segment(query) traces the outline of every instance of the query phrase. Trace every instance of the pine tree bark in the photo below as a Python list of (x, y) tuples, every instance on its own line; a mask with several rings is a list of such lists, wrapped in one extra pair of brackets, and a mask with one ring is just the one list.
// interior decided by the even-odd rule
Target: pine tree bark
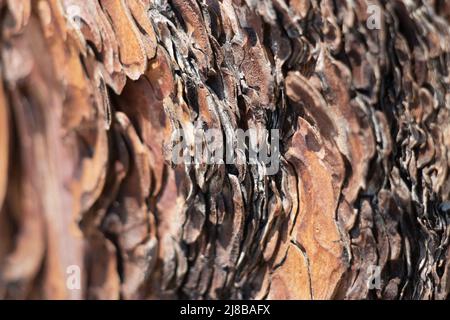
[[(38, 299), (447, 299), (450, 289), (450, 176), (450, 4), (443, 0), (1, 0), (0, 161), (0, 298)], [(172, 133), (179, 129), (193, 133), (197, 128), (220, 129), (225, 137), (237, 129), (280, 130), (280, 168), (275, 175), (266, 175), (264, 164), (243, 163), (202, 165), (174, 164), (167, 160), (173, 149)], [(73, 288), (67, 280), (79, 267), (81, 288)], [(379, 270), (379, 283), (370, 284)]]

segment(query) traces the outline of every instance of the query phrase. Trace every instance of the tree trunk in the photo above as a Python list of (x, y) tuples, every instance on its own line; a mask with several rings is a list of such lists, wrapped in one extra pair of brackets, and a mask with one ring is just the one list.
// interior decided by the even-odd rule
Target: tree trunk
[[(0, 298), (139, 299), (446, 299), (450, 290), (450, 177), (450, 4), (444, 0), (17, 0), (1, 0), (0, 161)], [(228, 141), (237, 129), (256, 133), (255, 142), (270, 147), (274, 173), (266, 162), (249, 160), (252, 138), (244, 140), (247, 150), (222, 163), (173, 161), (174, 150), (181, 141), (193, 148), (193, 136), (214, 129), (214, 141)], [(235, 144), (224, 144), (225, 151), (234, 150)], [(203, 135), (202, 145), (210, 144)]]

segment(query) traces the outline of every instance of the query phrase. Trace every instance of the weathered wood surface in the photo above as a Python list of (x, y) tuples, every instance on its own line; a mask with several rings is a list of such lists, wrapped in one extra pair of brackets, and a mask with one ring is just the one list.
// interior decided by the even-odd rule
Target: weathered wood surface
[[(450, 292), (449, 216), (450, 212), (450, 3), (445, 0), (197, 0), (1, 0), (0, 161), (0, 298), (136, 299), (145, 298), (366, 299), (444, 299)], [(264, 128), (281, 130), (280, 171), (274, 176), (263, 175), (260, 165), (171, 166), (165, 156), (170, 150), (170, 136), (174, 129), (195, 130), (194, 123), (228, 132), (237, 128)], [(80, 265), (83, 279), (81, 290), (68, 290), (66, 282), (68, 266)], [(372, 266), (381, 266), (381, 287), (369, 290), (366, 271)], [(368, 29), (368, 7), (374, 5), (381, 9), (381, 29)]]

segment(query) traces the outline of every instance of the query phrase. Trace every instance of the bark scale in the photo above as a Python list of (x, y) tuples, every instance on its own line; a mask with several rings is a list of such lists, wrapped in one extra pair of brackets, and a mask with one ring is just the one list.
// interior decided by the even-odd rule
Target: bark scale
[[(443, 0), (263, 0), (1, 0), (0, 159), (0, 298), (140, 299), (144, 298), (243, 299), (446, 299), (450, 290), (449, 216), (450, 212), (450, 4)], [(219, 129), (226, 138), (235, 129), (280, 130), (280, 170), (274, 175), (264, 175), (264, 164), (241, 164), (175, 165), (166, 160), (174, 145), (170, 135), (178, 129), (193, 133), (198, 129)], [(71, 266), (80, 267), (81, 289), (70, 289), (67, 273)], [(379, 282), (370, 286), (370, 273), (379, 271)]]

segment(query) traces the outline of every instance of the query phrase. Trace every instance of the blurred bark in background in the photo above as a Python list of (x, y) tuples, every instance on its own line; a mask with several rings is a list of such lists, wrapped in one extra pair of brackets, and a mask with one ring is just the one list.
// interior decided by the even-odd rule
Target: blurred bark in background
[[(362, 299), (445, 299), (450, 291), (450, 177), (450, 1), (443, 0), (41, 0), (1, 0), (0, 161), (0, 298), (93, 299), (179, 298)], [(280, 129), (280, 172), (264, 176), (264, 165), (173, 165), (164, 159), (171, 150), (171, 133), (178, 128), (191, 133), (200, 128), (219, 129), (226, 136), (236, 129)], [(80, 266), (82, 281), (79, 291), (67, 285), (70, 266)], [(380, 271), (380, 285), (369, 286), (371, 269)]]

